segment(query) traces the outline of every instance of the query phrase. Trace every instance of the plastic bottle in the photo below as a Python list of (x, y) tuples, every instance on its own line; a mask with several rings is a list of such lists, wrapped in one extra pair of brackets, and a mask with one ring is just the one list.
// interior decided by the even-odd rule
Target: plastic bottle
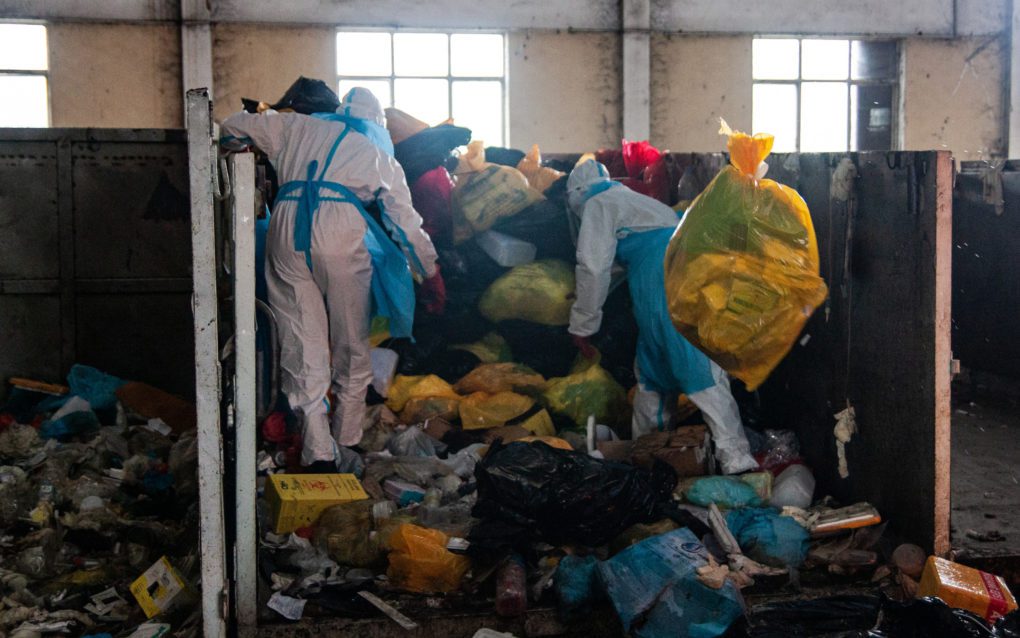
[(498, 615), (506, 617), (519, 616), (527, 612), (526, 574), (523, 559), (515, 554), (510, 557), (498, 571), (496, 583), (496, 597), (495, 608)]
[(772, 490), (771, 505), (778, 508), (789, 506), (805, 509), (811, 506), (815, 484), (815, 480), (810, 469), (803, 465), (797, 464), (788, 467), (777, 477)]

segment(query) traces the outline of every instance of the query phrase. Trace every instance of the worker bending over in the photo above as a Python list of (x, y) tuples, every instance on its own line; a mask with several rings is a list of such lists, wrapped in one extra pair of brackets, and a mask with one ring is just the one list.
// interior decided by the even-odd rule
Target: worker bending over
[(615, 258), (627, 268), (628, 285), (639, 330), (635, 367), (638, 380), (633, 409), (632, 438), (671, 427), (679, 392), (685, 393), (701, 411), (715, 441), (718, 459), (725, 474), (733, 474), (753, 470), (759, 465), (751, 455), (736, 403), (730, 390), (728, 377), (722, 369), (684, 339), (671, 322), (665, 296), (663, 264), (666, 247), (679, 222), (677, 213), (657, 200), (638, 193), (610, 179), (605, 166), (589, 159), (573, 169), (567, 183), (568, 204), (572, 213), (581, 218), (576, 257), (576, 299), (571, 312), (569, 331), (582, 353), (589, 357), (595, 353), (587, 338), (599, 330), (602, 320), (602, 308), (609, 292), (612, 266)]
[[(410, 336), (414, 307), (412, 272), (425, 280), (422, 289), (431, 311), (442, 312), (445, 296), (434, 247), (412, 203), (403, 170), (394, 158), (380, 103), (367, 89), (353, 88), (341, 103), (324, 84), (318, 90), (331, 93), (336, 112), (310, 113), (265, 111), (259, 114), (237, 113), (221, 124), (224, 145), (253, 145), (270, 156), (281, 183), (268, 233), (266, 274), (269, 302), (279, 324), (282, 388), (292, 408), (304, 422), (301, 463), (312, 470), (335, 472), (340, 446), (356, 446), (361, 440), (367, 390), (373, 378), (369, 340), (371, 311), (389, 317), (393, 336)], [(365, 210), (372, 202), (378, 204), (383, 224), (393, 240)], [(331, 418), (328, 396), (330, 390), (339, 399)]]

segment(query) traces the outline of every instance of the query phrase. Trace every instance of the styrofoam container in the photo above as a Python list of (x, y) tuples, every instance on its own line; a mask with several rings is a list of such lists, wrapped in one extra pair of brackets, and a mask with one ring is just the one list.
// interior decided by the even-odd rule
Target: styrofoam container
[(493, 230), (488, 230), (477, 235), (476, 240), (479, 246), (495, 261), (502, 267), (513, 267), (529, 263), (535, 260), (537, 252), (536, 246), (530, 243)]

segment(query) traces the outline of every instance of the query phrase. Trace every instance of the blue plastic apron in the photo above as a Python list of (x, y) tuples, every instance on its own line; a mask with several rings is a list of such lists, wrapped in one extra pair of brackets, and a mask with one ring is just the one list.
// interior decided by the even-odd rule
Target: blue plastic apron
[(663, 262), (666, 248), (673, 233), (673, 227), (631, 233), (618, 241), (616, 256), (627, 269), (628, 285), (639, 330), (636, 358), (641, 383), (649, 389), (664, 394), (679, 392), (690, 394), (711, 387), (714, 382), (708, 357), (688, 342), (675, 328), (670, 318), (665, 293)]
[[(321, 170), (318, 170), (318, 160), (312, 160), (307, 167), (306, 179), (287, 182), (280, 187), (277, 201), (297, 201), (294, 234), (294, 250), (305, 254), (306, 264), (312, 270), (311, 251), (313, 221), (321, 202), (326, 201), (348, 203), (359, 211), (366, 223), (365, 243), (370, 255), (373, 269), (371, 284), (373, 316), (388, 317), (390, 334), (395, 337), (411, 337), (414, 317), (415, 299), (412, 276), (404, 253), (390, 239), (386, 232), (365, 209), (364, 205), (352, 191), (342, 184), (323, 180), (340, 144), (353, 127), (346, 126), (333, 145)], [(380, 203), (384, 223), (397, 232), (419, 270), (425, 272), (402, 230), (390, 223)]]
[(374, 144), (390, 156), (394, 157), (394, 147), (391, 137), (386, 129), (373, 121), (352, 116), (348, 113), (344, 114), (334, 113), (316, 113), (312, 116), (321, 120), (339, 122), (343, 123), (367, 138)]

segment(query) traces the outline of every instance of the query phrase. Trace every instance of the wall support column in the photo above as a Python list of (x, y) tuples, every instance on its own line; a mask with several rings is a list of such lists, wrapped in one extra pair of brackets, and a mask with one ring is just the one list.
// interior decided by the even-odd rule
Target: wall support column
[(650, 0), (621, 0), (621, 8), (623, 33), (622, 42), (622, 90), (623, 136), (630, 140), (647, 140), (650, 135), (650, 48), (651, 6)]

